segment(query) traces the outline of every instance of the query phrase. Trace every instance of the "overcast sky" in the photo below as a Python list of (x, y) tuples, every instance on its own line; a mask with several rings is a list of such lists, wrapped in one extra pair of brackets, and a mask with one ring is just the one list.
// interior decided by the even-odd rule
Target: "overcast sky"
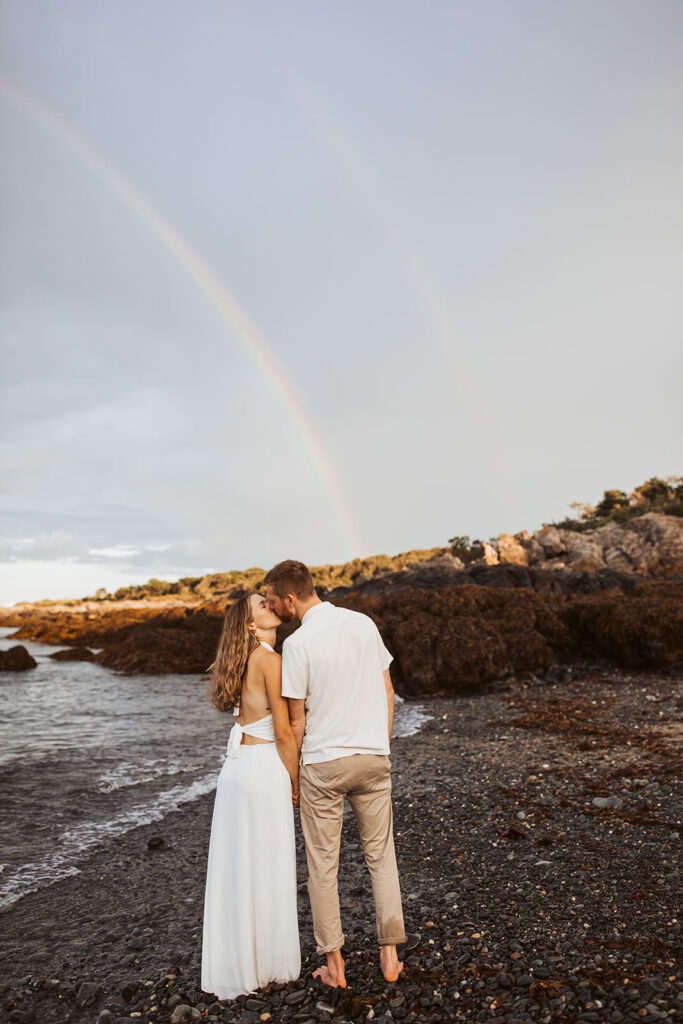
[[(681, 329), (683, 322), (683, 4), (678, 0), (518, 0), (204, 1), (145, 0), (1, 0), (0, 323), (0, 602), (85, 595), (98, 588), (300, 558), (314, 564), (444, 543), (456, 533), (484, 538), (562, 518), (573, 500), (597, 501), (606, 487), (632, 488), (649, 477), (681, 472)], [(258, 352), (244, 318), (259, 332)]]

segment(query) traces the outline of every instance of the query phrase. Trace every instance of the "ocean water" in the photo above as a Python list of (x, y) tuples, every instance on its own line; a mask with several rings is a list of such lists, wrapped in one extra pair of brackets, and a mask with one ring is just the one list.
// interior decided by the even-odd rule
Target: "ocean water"
[[(88, 662), (55, 662), (48, 656), (61, 647), (7, 639), (14, 629), (0, 628), (0, 650), (22, 643), (38, 662), (37, 668), (22, 673), (0, 672), (0, 908), (7, 907), (26, 894), (77, 872), (84, 860), (112, 838), (140, 825), (163, 819), (165, 815), (215, 788), (234, 716), (214, 710), (208, 698), (206, 677), (197, 675), (125, 676)], [(394, 735), (414, 735), (430, 716), (422, 706), (397, 700)]]

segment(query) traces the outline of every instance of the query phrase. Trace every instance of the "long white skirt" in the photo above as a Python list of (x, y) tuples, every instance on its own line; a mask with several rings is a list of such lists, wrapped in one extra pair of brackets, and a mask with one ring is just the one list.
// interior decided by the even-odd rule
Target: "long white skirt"
[(297, 910), (297, 890), (294, 818), (289, 775), (278, 754), (275, 743), (240, 745), (240, 755), (235, 758), (227, 757), (219, 774), (212, 824), (205, 895), (201, 981), (202, 989), (222, 999), (232, 999), (275, 981), (284, 982), (298, 978), (301, 966)]

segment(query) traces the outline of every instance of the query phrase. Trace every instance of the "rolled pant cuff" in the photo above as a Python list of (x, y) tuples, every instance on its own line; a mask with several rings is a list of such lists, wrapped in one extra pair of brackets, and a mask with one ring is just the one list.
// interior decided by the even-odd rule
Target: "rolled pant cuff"
[(401, 935), (396, 937), (388, 937), (390, 938), (383, 937), (379, 939), (380, 946), (391, 945), (397, 945), (405, 943), (407, 941), (407, 937), (405, 933)]
[(332, 943), (329, 943), (323, 946), (316, 946), (316, 950), (318, 954), (322, 955), (339, 950), (344, 946), (345, 938), (344, 934), (340, 933), (339, 939)]

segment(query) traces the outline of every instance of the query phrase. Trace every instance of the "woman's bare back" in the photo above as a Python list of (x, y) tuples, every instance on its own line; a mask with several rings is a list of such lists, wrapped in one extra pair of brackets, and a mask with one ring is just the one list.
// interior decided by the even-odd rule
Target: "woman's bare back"
[[(240, 714), (236, 720), (242, 726), (251, 724), (265, 717), (271, 713), (265, 682), (265, 676), (263, 668), (263, 658), (272, 657), (273, 653), (262, 647), (258, 647), (249, 657), (240, 695)], [(273, 741), (261, 739), (244, 734), (241, 742), (246, 745), (268, 743)]]

